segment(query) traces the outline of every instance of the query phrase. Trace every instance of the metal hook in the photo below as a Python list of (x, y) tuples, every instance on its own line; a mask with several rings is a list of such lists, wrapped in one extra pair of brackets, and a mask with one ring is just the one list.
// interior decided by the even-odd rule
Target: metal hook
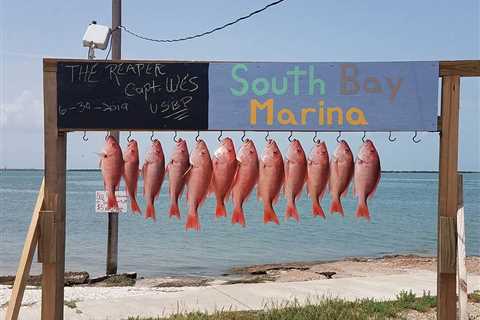
[(312, 140), (313, 140), (313, 142), (317, 144), (320, 143), (320, 139), (317, 138), (317, 136), (318, 132), (316, 131), (315, 130), (315, 134)]
[(392, 136), (392, 133), (390, 130), (388, 139), (390, 142), (394, 142), (398, 139), (397, 138), (393, 138)]
[(341, 142), (340, 139), (341, 135), (341, 131), (339, 131), (337, 138), (336, 136), (336, 140), (339, 144)]
[(218, 142), (221, 142), (221, 139), (223, 132), (224, 131), (220, 130), (220, 133), (218, 137), (217, 138)]
[(415, 131), (415, 135), (413, 136), (412, 140), (414, 143), (418, 143), (422, 141), (421, 139), (416, 140), (415, 138), (417, 137), (417, 131)]
[(84, 142), (85, 141), (88, 141), (88, 138), (86, 136), (86, 130), (85, 130), (82, 138)]
[(201, 131), (197, 130), (197, 134), (195, 138), (195, 139), (198, 143), (199, 140), (200, 132)]
[(366, 135), (366, 131), (364, 131), (364, 133), (362, 137), (362, 142), (365, 142)]
[(268, 141), (270, 132), (268, 130), (267, 133), (265, 137), (265, 141)]
[(150, 137), (150, 139), (153, 143), (154, 139), (154, 131), (152, 131), (152, 133)]
[(127, 142), (130, 142), (131, 140), (131, 135), (132, 133), (133, 132), (129, 131), (129, 135), (127, 137)]
[(243, 134), (241, 138), (241, 141), (244, 142), (245, 142), (246, 131), (244, 130), (243, 129)]
[(173, 138), (174, 142), (178, 142), (181, 140), (177, 138), (177, 131), (175, 131), (174, 136)]
[(290, 131), (290, 135), (288, 137), (289, 142), (291, 142), (295, 139), (291, 138), (293, 137), (293, 131)]
[(107, 131), (106, 133), (105, 140), (105, 142), (110, 135), (110, 131)]

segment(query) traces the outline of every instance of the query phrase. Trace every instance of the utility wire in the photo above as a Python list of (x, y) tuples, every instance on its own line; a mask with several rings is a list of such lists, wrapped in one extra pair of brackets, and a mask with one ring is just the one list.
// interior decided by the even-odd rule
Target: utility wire
[(202, 33), (192, 35), (180, 38), (168, 39), (157, 39), (148, 37), (132, 31), (125, 26), (122, 25), (118, 27), (131, 35), (144, 40), (160, 43), (170, 43), (184, 41), (193, 39), (198, 38), (209, 35), (215, 32), (219, 31), (237, 23), (247, 19), (251, 17), (287, 0), (278, 0), (268, 4), (262, 8), (254, 11), (244, 16), (240, 17), (233, 21), (227, 23), (223, 25), (209, 30)]

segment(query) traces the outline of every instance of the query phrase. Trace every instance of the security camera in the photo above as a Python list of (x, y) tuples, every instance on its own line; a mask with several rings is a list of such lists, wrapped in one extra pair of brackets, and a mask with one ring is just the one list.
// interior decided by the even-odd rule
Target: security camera
[(92, 23), (88, 26), (86, 31), (83, 37), (83, 46), (89, 48), (88, 56), (89, 60), (95, 58), (94, 49), (98, 48), (99, 49), (104, 50), (108, 47), (109, 39), (110, 41), (111, 29), (107, 26), (97, 24), (96, 21), (92, 21)]

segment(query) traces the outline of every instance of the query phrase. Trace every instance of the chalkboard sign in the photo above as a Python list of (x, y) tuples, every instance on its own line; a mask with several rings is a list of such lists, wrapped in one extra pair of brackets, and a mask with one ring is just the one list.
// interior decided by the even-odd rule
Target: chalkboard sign
[(57, 66), (58, 108), (58, 127), (73, 129), (93, 129), (108, 128), (117, 129), (204, 130), (208, 129), (208, 63), (124, 63), (102, 62), (58, 62)]

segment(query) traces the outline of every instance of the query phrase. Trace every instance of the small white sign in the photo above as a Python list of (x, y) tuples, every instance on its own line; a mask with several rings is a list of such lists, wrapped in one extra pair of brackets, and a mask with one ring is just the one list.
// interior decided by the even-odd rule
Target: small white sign
[(128, 200), (127, 195), (125, 191), (116, 191), (115, 193), (118, 205), (119, 206), (119, 210), (107, 209), (107, 192), (105, 191), (96, 191), (96, 206), (95, 204), (96, 212), (99, 213), (116, 212), (125, 213), (127, 212), (128, 202)]

